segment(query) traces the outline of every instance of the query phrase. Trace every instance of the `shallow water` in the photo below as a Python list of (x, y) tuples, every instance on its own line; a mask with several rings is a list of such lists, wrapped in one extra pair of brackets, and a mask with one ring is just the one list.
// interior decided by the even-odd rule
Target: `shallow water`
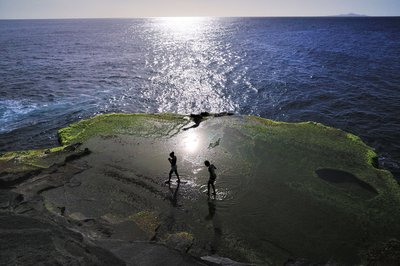
[(0, 151), (34, 148), (55, 145), (57, 141), (56, 130), (74, 121), (100, 113), (119, 112), (169, 112), (189, 114), (204, 111), (212, 112), (231, 111), (242, 114), (252, 114), (277, 120), (290, 121), (312, 120), (343, 129), (358, 135), (379, 152), (381, 164), (399, 176), (400, 146), (400, 105), (400, 44), (397, 37), (400, 33), (399, 18), (187, 18), (171, 19), (137, 19), (0, 21)]

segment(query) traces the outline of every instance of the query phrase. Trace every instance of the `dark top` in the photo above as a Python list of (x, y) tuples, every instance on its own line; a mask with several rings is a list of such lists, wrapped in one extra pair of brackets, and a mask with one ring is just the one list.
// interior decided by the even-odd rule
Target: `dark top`
[(170, 157), (169, 160), (171, 164), (171, 166), (175, 166), (177, 162), (177, 157), (175, 156), (173, 156), (172, 159)]
[(216, 177), (217, 177), (215, 172), (216, 168), (212, 163), (208, 168), (208, 170), (210, 174), (210, 179), (216, 179)]

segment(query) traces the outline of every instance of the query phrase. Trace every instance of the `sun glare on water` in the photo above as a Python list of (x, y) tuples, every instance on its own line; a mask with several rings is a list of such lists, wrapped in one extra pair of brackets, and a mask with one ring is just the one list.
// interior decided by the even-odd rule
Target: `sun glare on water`
[(146, 91), (146, 98), (157, 103), (156, 107), (158, 112), (173, 112), (186, 114), (191, 113), (199, 113), (203, 111), (214, 112), (231, 111), (236, 109), (236, 103), (225, 93), (226, 85), (229, 81), (228, 77), (234, 67), (233, 61), (236, 58), (229, 49), (218, 40), (221, 33), (218, 19), (207, 17), (169, 17), (167, 18), (153, 18), (149, 24), (147, 37), (148, 45), (146, 56), (146, 69), (150, 70), (150, 85)]
[(161, 18), (156, 18), (155, 20), (161, 27), (165, 32), (174, 35), (182, 36), (191, 37), (197, 34), (201, 33), (208, 18), (200, 17), (165, 17)]
[(192, 153), (196, 151), (197, 151), (198, 148), (200, 143), (200, 138), (196, 133), (192, 132), (187, 132), (187, 133), (183, 138), (183, 142), (182, 140), (183, 147), (187, 152)]

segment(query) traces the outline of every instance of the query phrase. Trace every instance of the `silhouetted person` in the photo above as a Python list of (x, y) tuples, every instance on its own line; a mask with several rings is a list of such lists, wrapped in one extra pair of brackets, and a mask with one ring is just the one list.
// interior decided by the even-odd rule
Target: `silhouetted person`
[(170, 155), (170, 159), (169, 157), (168, 159), (171, 165), (171, 169), (169, 173), (169, 180), (167, 181), (168, 183), (172, 180), (171, 179), (172, 174), (174, 171), (178, 179), (177, 182), (180, 182), (179, 173), (178, 175), (177, 168), (177, 158), (174, 154), (174, 152), (172, 152), (168, 155)]
[(214, 184), (217, 176), (216, 175), (215, 171), (217, 168), (207, 160), (204, 162), (207, 167), (210, 175), (208, 182), (208, 188), (207, 193), (209, 196), (210, 192), (210, 185), (212, 186), (214, 193), (213, 191), (213, 195), (216, 195), (215, 186)]

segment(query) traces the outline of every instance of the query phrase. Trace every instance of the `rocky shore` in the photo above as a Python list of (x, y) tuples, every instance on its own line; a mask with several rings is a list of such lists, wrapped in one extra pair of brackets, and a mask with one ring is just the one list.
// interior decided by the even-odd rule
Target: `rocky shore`
[[(298, 123), (281, 123), (256, 117), (203, 114), (190, 117), (170, 114), (108, 114), (81, 121), (59, 130), (60, 146), (42, 150), (11, 152), (0, 154), (0, 254), (2, 265), (253, 265), (332, 265), (341, 264), (390, 265), (400, 259), (400, 208), (400, 188), (390, 173), (377, 168), (376, 154), (356, 136), (312, 122)], [(217, 197), (208, 198), (206, 194), (207, 171), (203, 165), (205, 158), (217, 163)], [(165, 184), (169, 170), (167, 156), (172, 149), (177, 154), (182, 183)]]

